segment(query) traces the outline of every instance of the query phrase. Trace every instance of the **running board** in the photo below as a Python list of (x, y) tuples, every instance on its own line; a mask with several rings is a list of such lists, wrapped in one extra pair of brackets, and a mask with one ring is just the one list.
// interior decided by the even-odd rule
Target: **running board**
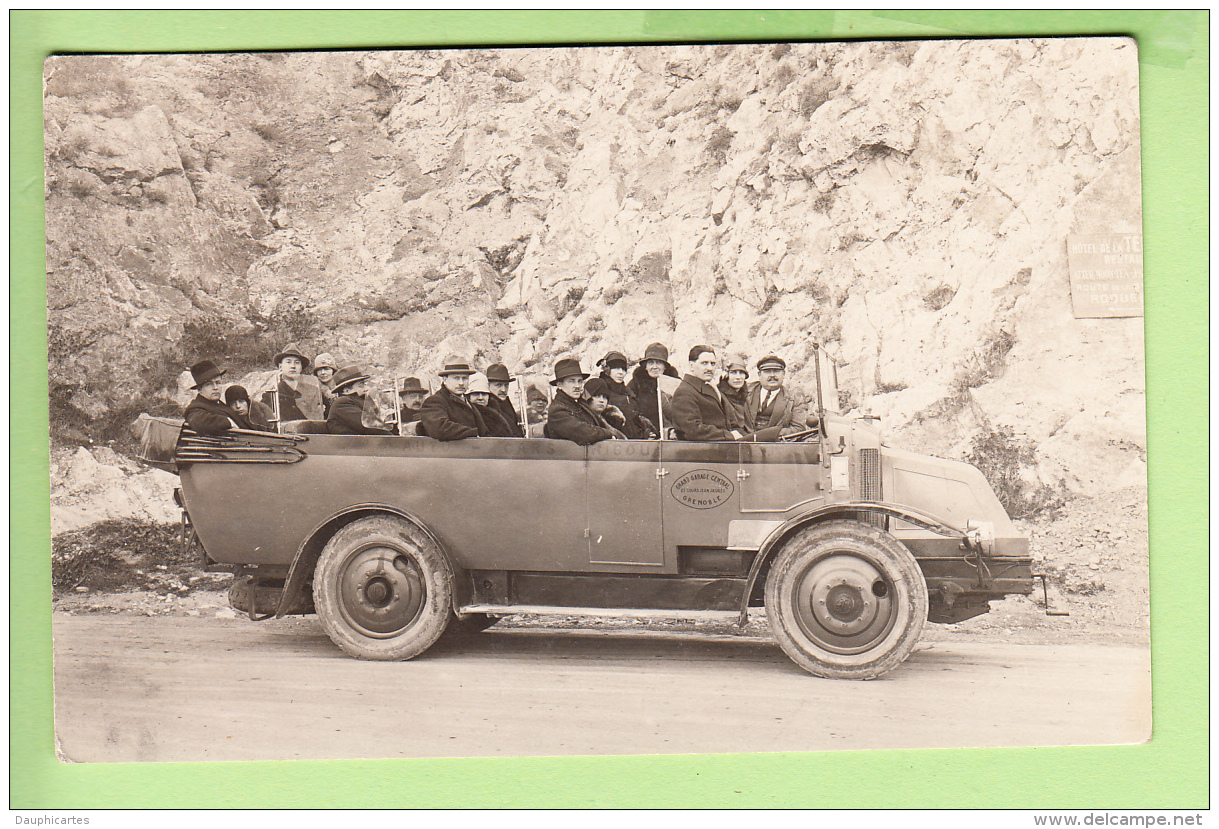
[(477, 613), (499, 616), (522, 614), (549, 616), (561, 615), (612, 618), (661, 618), (737, 622), (740, 611), (649, 609), (607, 608), (528, 605), (473, 604), (460, 607), (455, 611), (459, 617)]

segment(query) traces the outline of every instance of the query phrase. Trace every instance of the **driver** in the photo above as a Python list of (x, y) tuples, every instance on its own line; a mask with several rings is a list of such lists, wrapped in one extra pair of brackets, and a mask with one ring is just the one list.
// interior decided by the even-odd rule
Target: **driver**
[(746, 428), (752, 431), (776, 427), (782, 435), (797, 433), (817, 425), (819, 421), (815, 413), (805, 417), (798, 413), (793, 401), (783, 385), (786, 365), (782, 358), (772, 354), (764, 357), (756, 363), (760, 380), (750, 385), (744, 412), (744, 421)]

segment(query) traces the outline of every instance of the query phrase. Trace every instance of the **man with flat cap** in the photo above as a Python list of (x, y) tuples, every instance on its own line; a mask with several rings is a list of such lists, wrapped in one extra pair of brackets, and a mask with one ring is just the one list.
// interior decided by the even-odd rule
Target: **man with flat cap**
[(744, 412), (746, 428), (752, 431), (764, 429), (778, 429), (782, 435), (801, 431), (816, 424), (815, 414), (812, 422), (805, 425), (805, 419), (795, 406), (783, 385), (786, 365), (782, 358), (772, 354), (764, 357), (756, 363), (759, 373), (759, 381), (751, 385)]
[(390, 431), (380, 428), (365, 426), (363, 420), (369, 374), (357, 366), (349, 366), (339, 370), (333, 375), (331, 384), (333, 395), (330, 411), (326, 422), (330, 434), (357, 435), (392, 435)]
[(195, 382), (192, 388), (197, 391), (197, 395), (187, 407), (185, 413), (185, 422), (188, 427), (198, 434), (212, 436), (218, 435), (238, 426), (238, 419), (234, 412), (221, 401), (221, 387), (218, 378), (226, 373), (226, 369), (220, 369), (211, 360), (201, 360), (189, 369)]
[(582, 371), (577, 359), (567, 358), (557, 361), (555, 368), (555, 377), (550, 384), (557, 387), (557, 391), (549, 407), (544, 433), (546, 438), (570, 440), (584, 447), (606, 439), (626, 439), (623, 433), (609, 425), (603, 418), (581, 401), (585, 380), (590, 376)]
[(509, 392), (509, 388), (513, 378), (504, 364), (496, 363), (489, 366), (486, 371), (486, 376), (490, 390), (489, 406), (495, 409), (508, 425), (511, 437), (525, 437), (521, 426), (520, 417), (511, 402)]
[(470, 376), (476, 373), (465, 359), (455, 355), (447, 358), (442, 368), (438, 373), (442, 380), (442, 387), (424, 401), (419, 418), (419, 433), (442, 441), (456, 440), (488, 434), (487, 427), (477, 410), (465, 397)]

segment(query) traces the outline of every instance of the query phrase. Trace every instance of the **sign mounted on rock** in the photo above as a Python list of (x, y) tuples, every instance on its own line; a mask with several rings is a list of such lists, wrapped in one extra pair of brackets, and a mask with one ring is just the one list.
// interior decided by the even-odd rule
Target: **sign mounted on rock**
[(1081, 318), (1131, 317), (1143, 316), (1142, 234), (1072, 235), (1068, 236), (1068, 259), (1074, 317)]

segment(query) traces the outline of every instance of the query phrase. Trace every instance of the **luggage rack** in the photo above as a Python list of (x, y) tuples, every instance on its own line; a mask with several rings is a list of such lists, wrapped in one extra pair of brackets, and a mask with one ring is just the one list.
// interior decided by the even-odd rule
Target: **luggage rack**
[(295, 445), (309, 440), (307, 436), (235, 429), (218, 436), (204, 436), (184, 427), (178, 441), (174, 459), (178, 464), (205, 463), (294, 463), (303, 460), (307, 455)]

